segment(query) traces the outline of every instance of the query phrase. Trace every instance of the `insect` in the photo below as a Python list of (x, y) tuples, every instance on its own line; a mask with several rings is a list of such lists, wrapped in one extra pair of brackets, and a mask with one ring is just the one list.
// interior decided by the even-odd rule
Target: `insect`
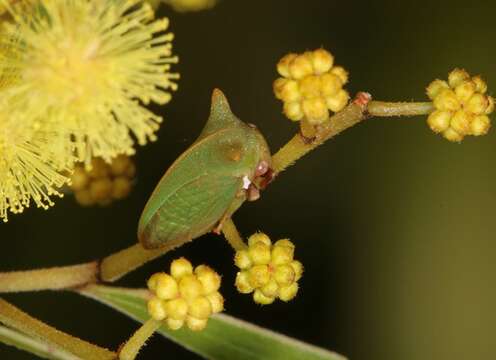
[(256, 200), (259, 196), (258, 181), (271, 174), (270, 167), (270, 151), (264, 138), (254, 125), (244, 123), (233, 114), (223, 93), (219, 90), (214, 90), (209, 118), (199, 137), (168, 169), (153, 192), (144, 209), (139, 222), (138, 237), (144, 248), (153, 249), (165, 246), (175, 247), (211, 231), (220, 232), (223, 221), (231, 216), (245, 200)]

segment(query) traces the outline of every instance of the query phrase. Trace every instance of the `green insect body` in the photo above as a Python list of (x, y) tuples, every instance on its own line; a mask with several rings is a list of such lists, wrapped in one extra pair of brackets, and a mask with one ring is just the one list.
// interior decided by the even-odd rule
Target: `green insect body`
[[(213, 230), (220, 230), (223, 221), (231, 216), (246, 199), (250, 200), (250, 190), (254, 189), (254, 182), (258, 176), (263, 176), (270, 166), (270, 151), (264, 138), (256, 128), (241, 121), (232, 113), (226, 98), (220, 90), (214, 90), (212, 97), (211, 113), (206, 125), (199, 137), (168, 169), (153, 192), (144, 209), (139, 222), (138, 237), (144, 248), (152, 249), (164, 246), (175, 247)], [(258, 189), (254, 190), (258, 195)]]

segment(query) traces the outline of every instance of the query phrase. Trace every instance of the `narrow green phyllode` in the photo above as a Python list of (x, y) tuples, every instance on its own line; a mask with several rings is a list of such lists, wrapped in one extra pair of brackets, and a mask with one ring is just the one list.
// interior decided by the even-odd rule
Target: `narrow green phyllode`
[(139, 221), (138, 234), (139, 239), (144, 248), (151, 249), (167, 246), (178, 246), (213, 230), (219, 232), (225, 219), (229, 218), (241, 205), (246, 200), (257, 200), (260, 191), (255, 183), (256, 179), (270, 173), (269, 170), (271, 158), (269, 149), (265, 140), (255, 126), (244, 123), (232, 113), (226, 98), (220, 90), (214, 90), (212, 97), (211, 113), (206, 125), (199, 137), (168, 169), (152, 194), (146, 205)]

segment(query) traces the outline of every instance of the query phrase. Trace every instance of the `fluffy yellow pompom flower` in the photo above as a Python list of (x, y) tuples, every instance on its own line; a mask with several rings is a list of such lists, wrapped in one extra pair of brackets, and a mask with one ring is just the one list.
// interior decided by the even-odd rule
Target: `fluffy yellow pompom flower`
[[(37, 8), (31, 8), (27, 5), (10, 8), (14, 21), (5, 28), (6, 38), (18, 36), (15, 52), (22, 55), (17, 58), (0, 61), (0, 68), (9, 67), (18, 73), (22, 81), (4, 91), (2, 97), (16, 100), (19, 109), (35, 122), (53, 132), (53, 151), (60, 156), (62, 164), (72, 161), (73, 153), (79, 161), (90, 162), (92, 157), (101, 157), (107, 161), (120, 154), (132, 154), (135, 138), (140, 145), (154, 138), (162, 118), (147, 110), (143, 105), (152, 102), (165, 105), (171, 98), (170, 90), (176, 90), (176, 85), (173, 81), (178, 75), (169, 73), (171, 64), (177, 62), (177, 58), (171, 56), (172, 33), (164, 33), (168, 27), (168, 18), (155, 20), (150, 5), (138, 0), (114, 0), (110, 1), (90, 0), (58, 0), (36, 3)], [(0, 48), (4, 43), (3, 37), (0, 41)], [(6, 7), (6, 0), (0, 0)]]
[(183, 257), (172, 262), (170, 268), (170, 275), (165, 273), (157, 273), (151, 276), (148, 282), (148, 288), (153, 294), (148, 303), (148, 312), (153, 319), (165, 322), (169, 328), (175, 330), (180, 328), (185, 324), (193, 331), (203, 330), (207, 325), (208, 319), (211, 315), (222, 311), (224, 300), (219, 292), (221, 277), (209, 267), (204, 265), (197, 266), (194, 270), (191, 263)]
[(471, 77), (465, 70), (459, 69), (455, 69), (448, 75), (448, 81), (438, 80), (431, 82), (427, 88), (427, 94), (432, 101), (436, 110), (430, 114), (427, 120), (428, 124), (433, 131), (437, 133), (442, 133), (447, 140), (455, 142), (459, 142), (467, 135), (472, 135), (477, 136), (484, 135), (489, 131), (490, 125), (490, 118), (487, 116), (492, 113), (494, 109), (494, 99), (490, 96), (486, 95), (487, 88), (487, 84), (478, 76)]
[(216, 5), (217, 0), (152, 0), (152, 3), (157, 3), (162, 2), (170, 5), (176, 11), (180, 12), (184, 12), (199, 11), (209, 9)]
[(254, 233), (248, 240), (248, 249), (237, 251), (235, 257), (235, 264), (241, 270), (237, 273), (235, 284), (239, 292), (244, 293), (253, 293), (253, 298), (255, 302), (263, 305), (270, 304), (277, 298), (286, 301), (290, 301), (297, 295), (298, 289), (298, 285), (297, 281), (301, 278), (303, 271), (303, 267), (301, 263), (293, 259), (294, 251), (294, 244), (290, 241), (286, 239), (279, 240), (273, 245), (268, 235), (261, 233)]
[(0, 106), (0, 218), (7, 222), (9, 212), (20, 213), (33, 202), (39, 207), (46, 208), (54, 204), (49, 197), (55, 195), (62, 196), (57, 190), (69, 180), (58, 172), (59, 168), (55, 165), (54, 156), (47, 150), (50, 139), (49, 135), (39, 130), (35, 131), (31, 128), (24, 125), (24, 119), (16, 115), (6, 103), (2, 102)]
[(290, 120), (297, 121), (304, 120), (313, 125), (317, 125), (327, 121), (330, 112), (338, 112), (346, 106), (349, 100), (349, 93), (341, 87), (348, 82), (348, 74), (344, 68), (339, 66), (334, 66), (334, 58), (331, 53), (322, 48), (300, 54), (291, 53), (283, 57), (277, 65), (277, 70), (281, 77), (275, 80), (273, 86), (276, 97), (284, 102), (283, 112)]

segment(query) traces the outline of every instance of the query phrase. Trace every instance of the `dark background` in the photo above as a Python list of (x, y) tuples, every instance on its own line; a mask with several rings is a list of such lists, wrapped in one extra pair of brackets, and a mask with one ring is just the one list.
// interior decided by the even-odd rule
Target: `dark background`
[[(494, 240), (496, 134), (464, 140), (461, 145), (450, 143), (428, 130), (424, 117), (412, 118), (370, 119), (323, 145), (279, 177), (258, 202), (247, 204), (233, 217), (244, 236), (261, 229), (276, 239), (289, 236), (297, 245), (297, 257), (307, 266), (298, 297), (292, 302), (259, 307), (248, 296), (237, 294), (232, 285), (235, 274), (230, 247), (218, 236), (208, 235), (126, 276), (118, 285), (141, 287), (152, 272), (167, 268), (172, 258), (186, 256), (196, 263), (207, 262), (224, 275), (223, 291), (228, 313), (340, 353), (354, 360), (485, 359), (495, 357), (496, 292), (494, 288), (496, 246)], [(274, 152), (293, 135), (297, 127), (282, 117), (281, 104), (272, 94), (272, 82), (276, 77), (275, 64), (284, 53), (324, 47), (332, 51), (338, 63), (350, 71), (350, 93), (365, 89), (381, 100), (425, 100), (424, 87), (436, 77), (446, 78), (449, 71), (458, 65), (487, 79), (490, 91), (496, 87), (494, 6), (475, 1), (345, 1), (223, 0), (214, 10), (191, 14), (177, 14), (164, 5), (159, 13), (171, 17), (171, 29), (176, 35), (174, 47), (181, 60), (175, 69), (181, 73), (180, 88), (169, 105), (154, 109), (165, 117), (157, 142), (140, 149), (137, 154), (138, 180), (130, 197), (107, 208), (80, 208), (70, 195), (59, 201), (47, 212), (32, 208), (0, 225), (1, 253), (0, 271), (74, 264), (100, 258), (135, 243), (137, 220), (147, 198), (167, 167), (195, 139), (207, 119), (211, 90), (217, 86), (225, 92), (236, 115), (259, 126)], [(27, 312), (69, 333), (114, 349), (136, 329), (137, 324), (104, 306), (71, 293), (40, 292), (4, 296)], [(139, 358), (195, 359), (195, 355), (156, 335)], [(30, 359), (34, 356), (0, 345), (0, 359)]]

